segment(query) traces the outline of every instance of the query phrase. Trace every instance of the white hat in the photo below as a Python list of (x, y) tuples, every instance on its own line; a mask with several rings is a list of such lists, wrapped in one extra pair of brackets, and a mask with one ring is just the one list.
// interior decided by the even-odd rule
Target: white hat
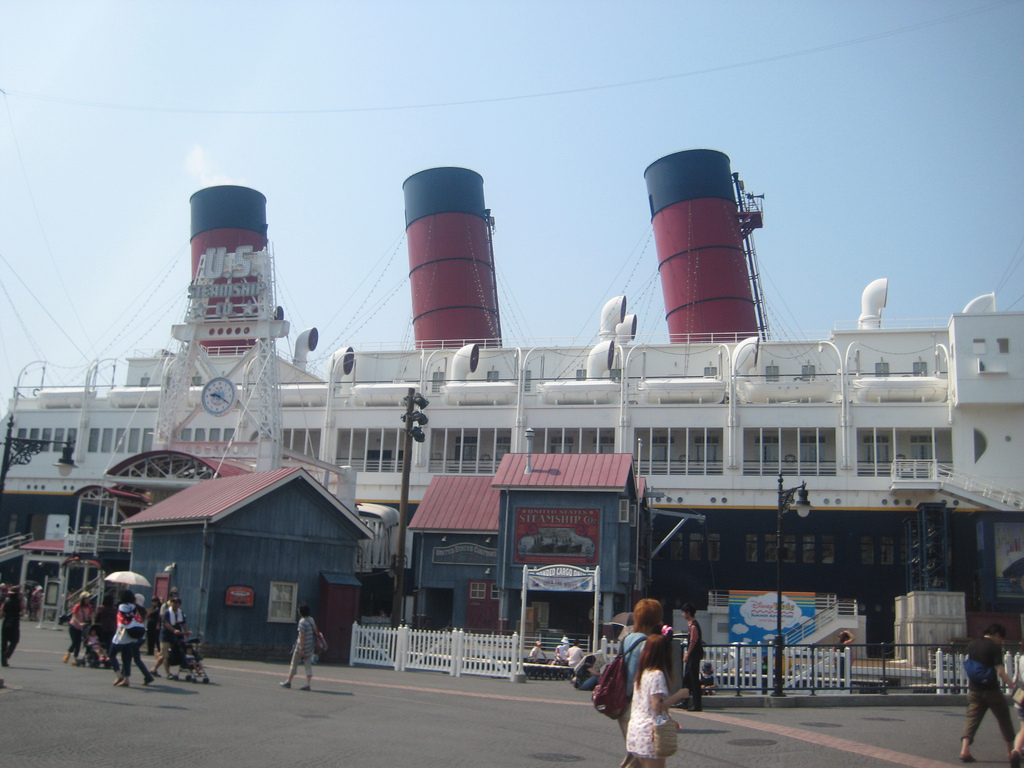
[(560, 642), (560, 644), (564, 644), (566, 645), (570, 644), (570, 640), (567, 636), (563, 636)]

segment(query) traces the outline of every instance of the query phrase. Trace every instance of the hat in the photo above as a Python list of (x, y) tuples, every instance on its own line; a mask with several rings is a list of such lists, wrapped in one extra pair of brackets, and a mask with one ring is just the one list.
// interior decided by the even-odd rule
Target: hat
[(87, 590), (83, 590), (80, 594), (80, 598), (90, 598), (92, 597), (92, 593)]
[(543, 643), (539, 640), (538, 639), (535, 643), (536, 646), (541, 646), (542, 644)]
[(560, 644), (568, 645), (570, 642), (569, 638), (567, 636), (563, 636), (560, 642)]
[(16, 593), (21, 591), (21, 587), (17, 584), (13, 584), (8, 587), (8, 591), (11, 593)]

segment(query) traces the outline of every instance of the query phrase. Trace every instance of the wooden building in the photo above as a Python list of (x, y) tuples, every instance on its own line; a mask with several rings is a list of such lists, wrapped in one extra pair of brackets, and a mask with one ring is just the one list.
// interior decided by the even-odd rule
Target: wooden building
[(358, 619), (359, 583), (354, 572), (360, 539), (371, 538), (370, 528), (302, 468), (288, 468), (203, 481), (178, 493), (131, 518), (125, 524), (133, 530), (132, 569), (152, 579), (159, 593), (164, 583), (178, 588), (192, 631), (202, 635), (204, 649), (221, 656), (266, 658), (277, 650), (284, 657), (295, 640), (298, 604), (309, 603), (315, 619), (331, 646), (324, 660), (347, 661), (352, 622)]

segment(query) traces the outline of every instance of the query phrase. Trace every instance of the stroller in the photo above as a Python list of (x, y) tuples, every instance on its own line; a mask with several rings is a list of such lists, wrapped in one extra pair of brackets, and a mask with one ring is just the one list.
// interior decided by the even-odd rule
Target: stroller
[(209, 683), (209, 679), (202, 664), (202, 657), (199, 649), (201, 638), (197, 637), (181, 638), (172, 648), (169, 660), (172, 665), (177, 664), (179, 668), (178, 673), (173, 678), (183, 676), (186, 682), (196, 682)]
[(107, 649), (100, 641), (98, 633), (98, 625), (93, 624), (88, 626), (85, 632), (85, 640), (83, 641), (84, 651), (84, 660), (76, 663), (94, 669), (107, 668), (111, 668), (111, 663), (109, 658)]

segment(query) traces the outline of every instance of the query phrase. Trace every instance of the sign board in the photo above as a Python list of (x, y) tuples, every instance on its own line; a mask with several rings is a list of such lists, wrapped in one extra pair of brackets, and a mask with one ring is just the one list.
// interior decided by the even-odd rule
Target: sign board
[(997, 597), (1024, 599), (1024, 524), (1016, 523), (995, 523), (993, 527), (995, 567), (995, 589)]
[[(746, 591), (734, 590), (729, 592), (730, 643), (759, 644), (774, 640), (777, 626), (777, 592)], [(815, 593), (782, 593), (782, 628), (784, 633), (815, 615)]]
[(434, 547), (432, 551), (432, 562), (436, 564), (463, 565), (488, 565), (492, 566), (497, 564), (497, 548), (491, 548), (468, 542), (463, 542), (444, 546)]
[(592, 565), (597, 563), (600, 525), (600, 509), (531, 508), (521, 507), (515, 510), (514, 562), (521, 564), (567, 564)]
[(576, 592), (590, 593), (596, 590), (596, 571), (572, 566), (555, 566), (524, 569), (527, 581), (526, 587), (528, 590), (545, 591)]
[(225, 596), (225, 606), (248, 607), (253, 607), (255, 594), (252, 587), (238, 585), (240, 586), (231, 586), (226, 589)]

